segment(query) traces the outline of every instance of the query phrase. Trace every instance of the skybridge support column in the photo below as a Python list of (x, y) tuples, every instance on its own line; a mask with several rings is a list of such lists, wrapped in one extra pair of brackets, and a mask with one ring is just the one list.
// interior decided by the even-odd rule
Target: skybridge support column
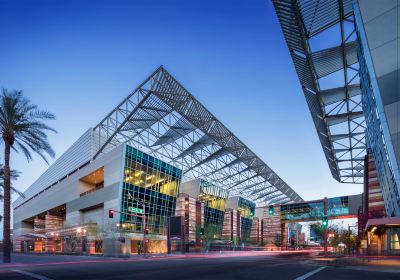
[(288, 223), (282, 222), (281, 225), (280, 229), (281, 231), (281, 250), (283, 249), (287, 249), (288, 247), (289, 238), (288, 237)]
[(280, 210), (280, 205), (274, 205), (274, 212), (271, 216), (268, 211), (268, 207), (265, 207), (263, 212), (262, 227), (262, 244), (269, 249), (273, 250), (277, 250), (281, 249), (284, 245), (285, 235), (284, 230), (282, 230), (282, 224)]

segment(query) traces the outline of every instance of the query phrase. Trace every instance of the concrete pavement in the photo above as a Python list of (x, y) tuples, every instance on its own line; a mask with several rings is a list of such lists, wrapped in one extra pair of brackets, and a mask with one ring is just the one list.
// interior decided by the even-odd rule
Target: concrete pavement
[[(374, 279), (400, 279), (400, 271), (395, 272), (383, 271), (372, 271), (342, 266), (327, 266), (316, 263), (307, 255), (288, 254), (284, 255), (274, 254), (237, 254), (233, 255), (223, 254), (211, 254), (209, 255), (189, 255), (146, 258), (134, 258), (126, 260), (119, 259), (69, 256), (33, 256), (33, 258), (42, 258), (41, 261), (32, 260), (24, 264), (20, 263), (15, 266), (1, 266), (0, 271), (0, 279), (39, 279), (44, 280), (67, 279), (161, 279), (165, 280), (190, 279), (243, 279), (247, 280), (258, 279), (300, 279), (361, 279), (365, 280)], [(14, 256), (17, 261), (19, 257), (26, 261), (30, 256)]]

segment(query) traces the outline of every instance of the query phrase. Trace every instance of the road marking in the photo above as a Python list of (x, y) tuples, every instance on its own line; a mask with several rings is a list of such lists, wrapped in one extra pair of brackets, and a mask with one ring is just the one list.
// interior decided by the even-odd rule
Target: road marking
[(321, 266), (323, 267), (319, 267), (319, 268), (312, 271), (306, 274), (299, 277), (295, 278), (295, 280), (302, 280), (306, 279), (315, 274), (326, 268), (326, 266)]
[(266, 267), (275, 267), (289, 265), (298, 265), (298, 263), (288, 262), (284, 263), (271, 263), (263, 265)]
[(42, 280), (53, 280), (53, 279), (46, 277), (42, 275), (40, 275), (33, 273), (21, 270), (15, 269), (13, 270), (11, 270), (11, 271), (19, 273), (24, 275), (29, 276), (35, 279)]

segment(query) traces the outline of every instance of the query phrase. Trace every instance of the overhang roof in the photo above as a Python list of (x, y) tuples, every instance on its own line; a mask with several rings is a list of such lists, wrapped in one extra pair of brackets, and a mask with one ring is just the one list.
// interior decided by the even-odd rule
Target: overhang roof
[(378, 218), (370, 219), (368, 220), (364, 230), (368, 230), (369, 227), (376, 226), (393, 226), (395, 225), (400, 226), (400, 217), (386, 217), (382, 218)]
[[(202, 178), (229, 190), (231, 195), (241, 195), (260, 204), (267, 204), (271, 202), (300, 202), (304, 200), (279, 176), (212, 114), (187, 90), (161, 66), (141, 84), (94, 128), (93, 132), (94, 142), (94, 158), (98, 157), (122, 143), (126, 143), (134, 147), (169, 163), (183, 170), (185, 179)], [(257, 190), (257, 195), (252, 194)], [(262, 199), (258, 199), (262, 194)]]
[(365, 132), (366, 125), (362, 110), (361, 93), (358, 74), (359, 68), (357, 54), (357, 34), (355, 28), (352, 0), (326, 0), (322, 1), (310, 0), (273, 0), (274, 6), (304, 94), (325, 156), (332, 175), (338, 182), (353, 183), (363, 183), (363, 157), (366, 153)]

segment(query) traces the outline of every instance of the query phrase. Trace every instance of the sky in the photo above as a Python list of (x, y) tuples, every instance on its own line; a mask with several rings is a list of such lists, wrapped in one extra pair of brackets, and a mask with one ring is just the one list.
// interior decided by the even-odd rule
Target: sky
[[(332, 177), (326, 161), (271, 1), (267, 0), (174, 0), (80, 1), (68, 0), (36, 1), (0, 0), (0, 88), (21, 90), (34, 103), (56, 115), (56, 120), (47, 123), (58, 130), (58, 134), (49, 134), (49, 139), (58, 157), (89, 127), (93, 127), (139, 84), (161, 64), (178, 80), (207, 108), (289, 184), (303, 199), (308, 200), (361, 193), (363, 186), (337, 183)], [(13, 186), (22, 191), (35, 181), (49, 166), (36, 155), (30, 163), (20, 154), (12, 152), (11, 167), (23, 173)]]

